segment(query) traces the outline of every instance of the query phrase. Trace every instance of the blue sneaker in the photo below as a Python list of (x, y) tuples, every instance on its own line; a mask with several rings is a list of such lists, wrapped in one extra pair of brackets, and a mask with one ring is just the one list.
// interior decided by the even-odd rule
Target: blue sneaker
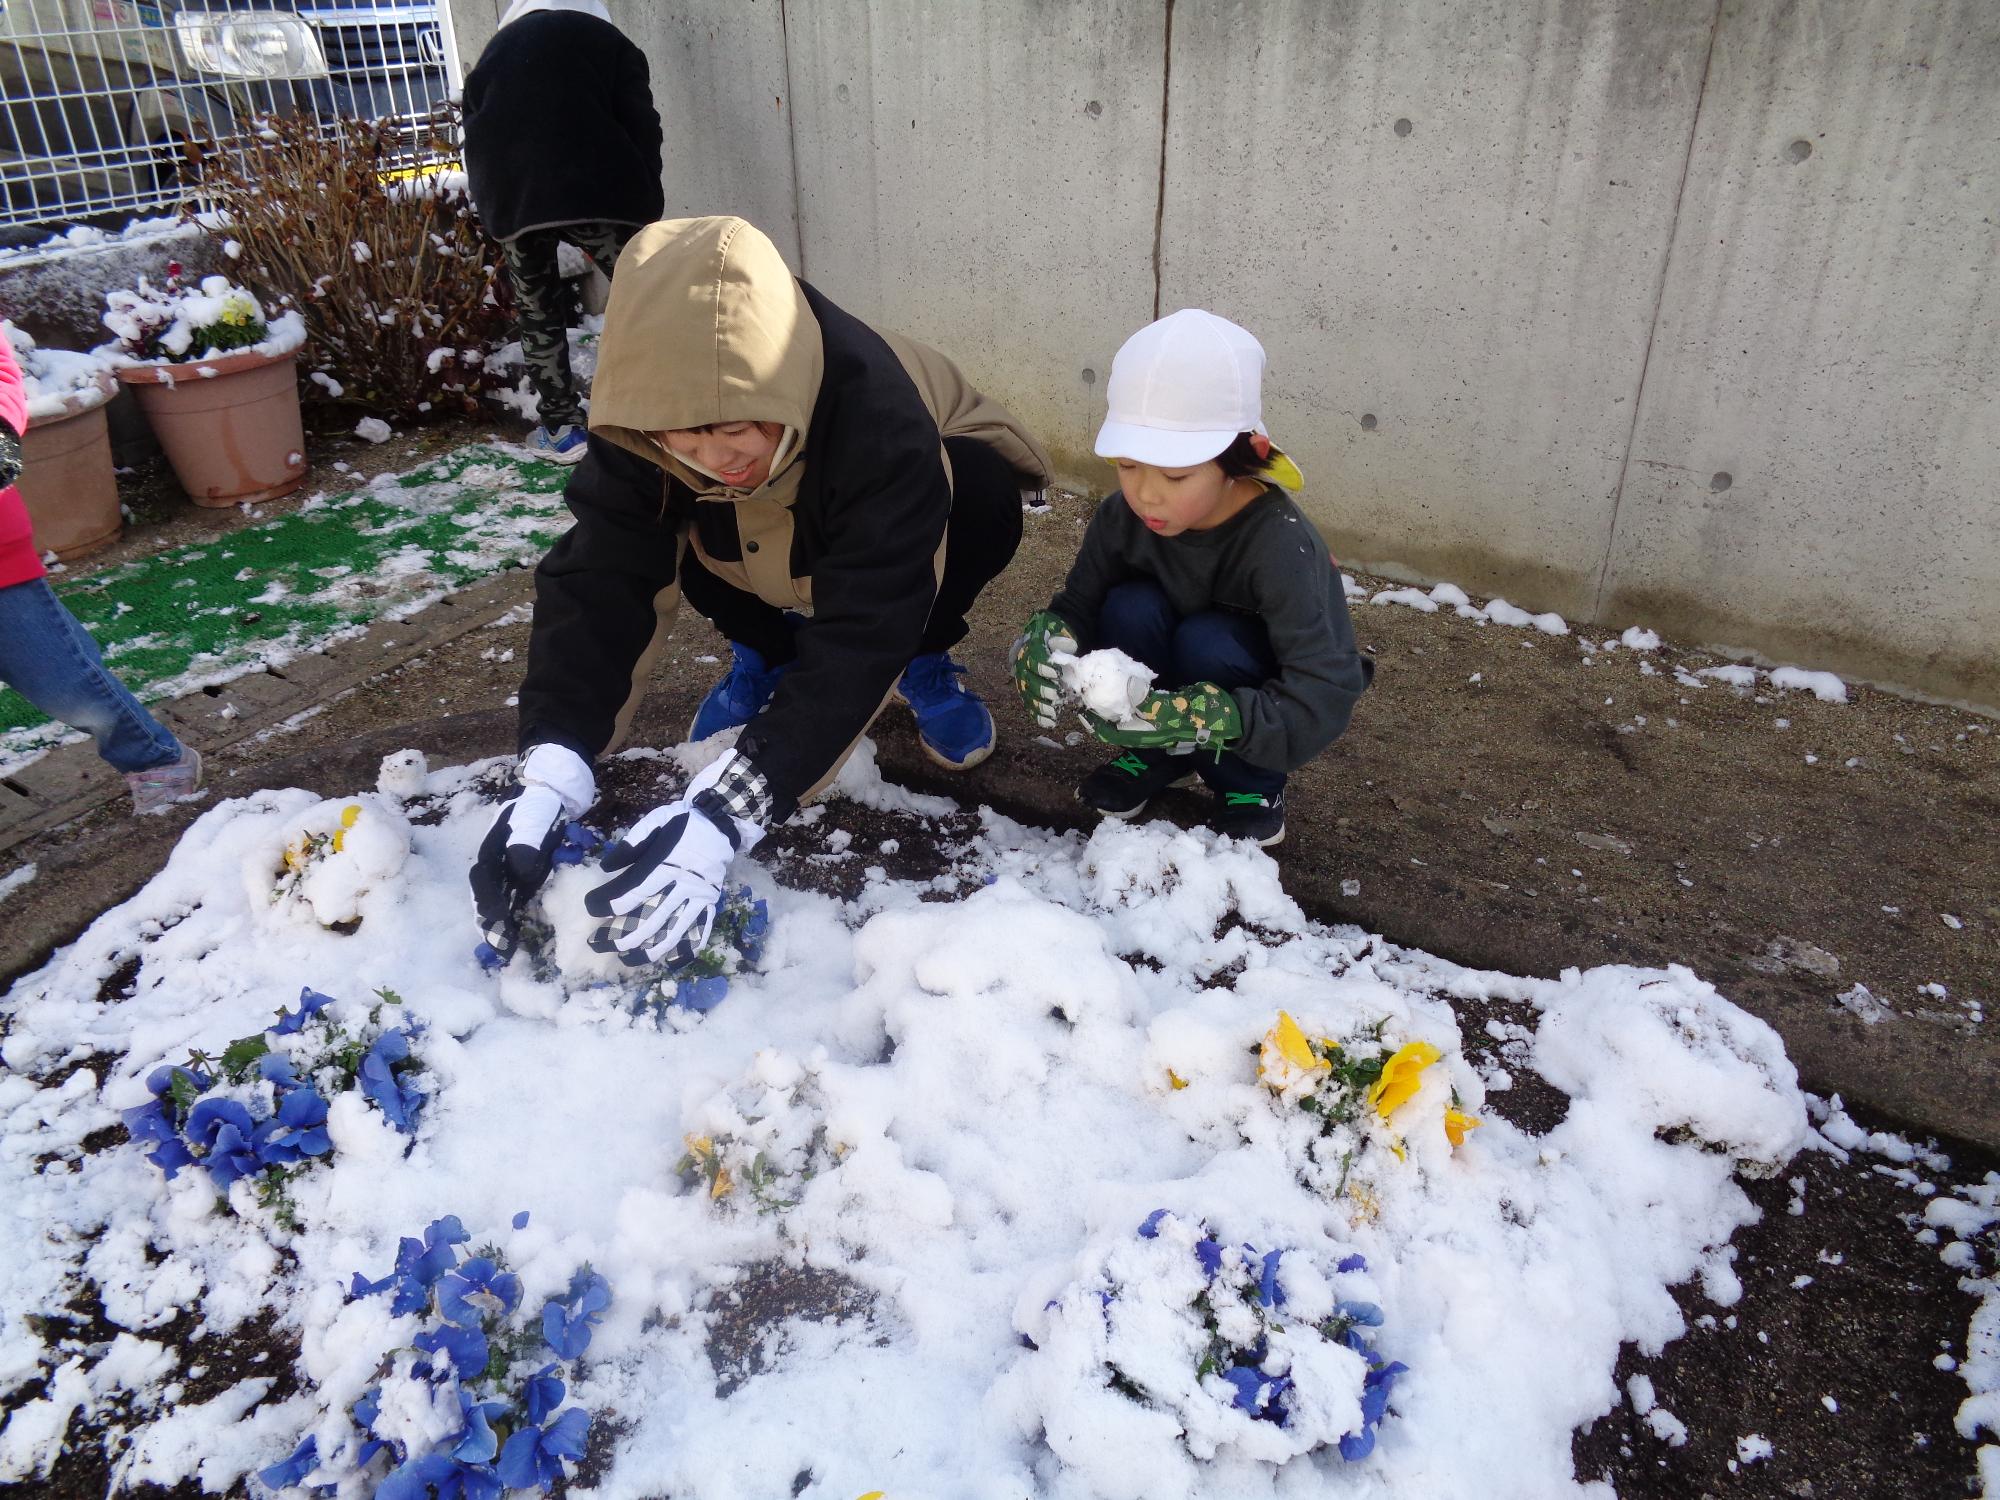
[(759, 652), (748, 646), (731, 642), (732, 662), (730, 669), (711, 689), (700, 705), (689, 729), (689, 742), (698, 742), (725, 730), (745, 725), (766, 706), (780, 678), (791, 669), (792, 662), (769, 668)]
[(525, 445), (539, 455), (557, 463), (569, 465), (582, 461), (587, 448), (587, 432), (581, 424), (564, 424), (552, 431), (538, 424), (525, 439)]
[(946, 769), (963, 770), (978, 764), (990, 755), (996, 741), (993, 720), (982, 700), (956, 680), (967, 671), (942, 652), (914, 657), (900, 678), (893, 695), (910, 707), (916, 719), (920, 742), (928, 757)]

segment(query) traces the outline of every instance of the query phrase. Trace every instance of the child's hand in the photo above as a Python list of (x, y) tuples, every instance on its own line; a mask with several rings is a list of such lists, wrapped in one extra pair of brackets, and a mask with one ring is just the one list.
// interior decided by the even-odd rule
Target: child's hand
[(1062, 690), (1060, 673), (1052, 658), (1055, 654), (1074, 655), (1078, 646), (1071, 629), (1060, 617), (1046, 610), (1032, 616), (1022, 636), (1016, 640), (1010, 654), (1010, 664), (1018, 692), (1031, 719), (1042, 728), (1053, 729), (1057, 724), (1057, 709)]
[(1146, 727), (1127, 729), (1093, 714), (1084, 714), (1084, 722), (1101, 742), (1124, 747), (1149, 749), (1206, 748), (1219, 751), (1242, 735), (1241, 713), (1233, 697), (1215, 684), (1203, 682), (1181, 689), (1148, 693), (1133, 709), (1133, 718), (1145, 721)]

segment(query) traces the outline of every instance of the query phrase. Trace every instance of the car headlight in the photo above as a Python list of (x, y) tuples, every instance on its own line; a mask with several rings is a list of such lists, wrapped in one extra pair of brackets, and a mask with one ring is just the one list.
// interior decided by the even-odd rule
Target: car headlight
[(230, 76), (266, 79), (324, 77), (328, 70), (318, 42), (305, 22), (295, 15), (279, 13), (247, 13), (185, 12), (176, 15), (175, 25), (183, 56), (196, 69)]

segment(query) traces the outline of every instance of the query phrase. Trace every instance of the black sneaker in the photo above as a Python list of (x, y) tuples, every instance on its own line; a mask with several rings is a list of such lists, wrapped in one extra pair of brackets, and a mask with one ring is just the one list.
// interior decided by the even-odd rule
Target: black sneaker
[(1212, 826), (1220, 833), (1268, 847), (1281, 843), (1285, 834), (1284, 800), (1282, 791), (1271, 794), (1219, 791)]
[(1075, 790), (1078, 801), (1106, 816), (1123, 819), (1138, 815), (1156, 794), (1172, 786), (1191, 782), (1195, 777), (1185, 757), (1174, 757), (1129, 749), (1090, 774)]

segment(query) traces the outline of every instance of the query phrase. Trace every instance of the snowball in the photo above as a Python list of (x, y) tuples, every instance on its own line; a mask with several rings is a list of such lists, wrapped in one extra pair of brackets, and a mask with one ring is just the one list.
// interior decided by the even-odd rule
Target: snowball
[(393, 434), (389, 424), (377, 417), (370, 416), (360, 419), (354, 430), (355, 435), (372, 444), (378, 444), (387, 440)]
[(1634, 651), (1651, 651), (1659, 649), (1661, 642), (1658, 634), (1650, 629), (1637, 626), (1632, 626), (1625, 629), (1619, 638), (1622, 645)]
[(419, 749), (402, 749), (383, 757), (378, 774), (377, 789), (383, 796), (406, 800), (423, 794), (429, 770), (427, 758)]
[(1781, 690), (1801, 690), (1810, 692), (1821, 701), (1831, 703), (1846, 703), (1848, 699), (1847, 687), (1843, 680), (1831, 672), (1813, 671), (1788, 666), (1774, 669), (1769, 676), (1771, 686)]
[(1133, 710), (1152, 688), (1156, 674), (1143, 663), (1116, 649), (1107, 648), (1057, 662), (1064, 685), (1093, 713), (1124, 728), (1142, 727), (1142, 722), (1133, 718)]

